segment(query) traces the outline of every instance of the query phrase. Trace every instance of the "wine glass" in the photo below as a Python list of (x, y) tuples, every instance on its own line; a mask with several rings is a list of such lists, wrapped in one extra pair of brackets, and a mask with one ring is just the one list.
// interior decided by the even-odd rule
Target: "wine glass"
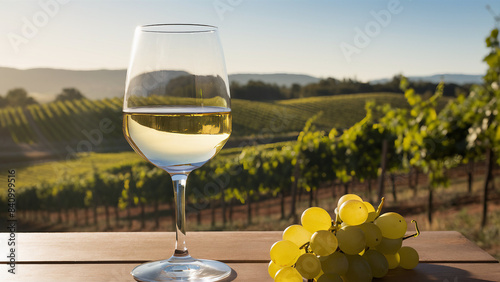
[(185, 190), (188, 174), (193, 170), (200, 167), (217, 154), (229, 138), (231, 131), (230, 95), (224, 58), (216, 27), (207, 25), (191, 24), (157, 24), (136, 27), (130, 63), (128, 68), (123, 108), (123, 126), (126, 139), (136, 152), (151, 163), (169, 173), (172, 178), (175, 198), (176, 232), (175, 251), (171, 257), (164, 260), (146, 263), (135, 267), (131, 273), (137, 281), (177, 281), (181, 280), (206, 281), (217, 281), (230, 275), (232, 269), (222, 262), (193, 258), (189, 255), (186, 243), (185, 216)]

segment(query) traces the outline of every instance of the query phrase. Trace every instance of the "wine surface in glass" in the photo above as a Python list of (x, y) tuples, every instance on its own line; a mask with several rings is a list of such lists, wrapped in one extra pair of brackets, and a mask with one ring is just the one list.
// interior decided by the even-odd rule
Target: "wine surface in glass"
[(154, 164), (170, 173), (179, 173), (188, 172), (201, 166), (219, 152), (231, 134), (231, 109), (220, 107), (165, 106), (163, 107), (149, 107), (131, 108), (124, 112), (123, 120), (126, 137), (136, 152)]

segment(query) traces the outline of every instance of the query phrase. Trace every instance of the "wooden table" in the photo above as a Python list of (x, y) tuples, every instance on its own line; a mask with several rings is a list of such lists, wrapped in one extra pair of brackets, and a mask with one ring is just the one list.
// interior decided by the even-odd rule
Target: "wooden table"
[[(0, 233), (0, 260), (2, 264), (0, 271), (0, 281), (52, 282), (95, 281), (109, 282), (114, 281), (135, 281), (129, 273), (138, 264), (153, 260), (165, 259), (171, 255), (175, 237), (174, 232), (137, 232), (133, 233), (16, 233), (17, 262), (15, 266), (16, 274), (8, 273), (7, 257), (9, 249), (7, 245), (8, 233)], [(438, 281), (442, 282), (483, 281), (500, 281), (500, 264), (495, 259), (457, 232), (448, 231), (444, 232), (422, 232), (419, 237), (405, 240), (403, 244), (414, 247), (420, 254), (421, 263), (413, 270), (394, 269), (386, 277), (375, 281)], [(281, 232), (189, 232), (187, 241), (191, 256), (219, 260), (227, 263), (234, 270), (228, 281), (272, 281), (267, 272), (270, 245), (281, 238)]]

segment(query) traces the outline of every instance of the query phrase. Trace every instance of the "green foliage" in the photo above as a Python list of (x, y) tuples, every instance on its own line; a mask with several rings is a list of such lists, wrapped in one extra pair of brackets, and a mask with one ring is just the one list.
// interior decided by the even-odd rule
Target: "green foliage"
[(299, 183), (300, 187), (305, 187), (306, 191), (316, 190), (319, 186), (319, 184), (330, 179), (333, 179), (333, 157), (331, 147), (331, 139), (322, 131), (316, 131), (313, 123), (322, 116), (323, 112), (320, 112), (309, 119), (306, 123), (303, 130), (299, 134), (295, 147), (295, 151), (300, 165), (301, 177)]
[(491, 148), (494, 152), (498, 151), (500, 144), (500, 132), (498, 112), (500, 105), (499, 101), (500, 97), (499, 82), (500, 84), (500, 51), (498, 37), (498, 30), (494, 29), (486, 39), (486, 44), (490, 49), (490, 53), (483, 59), (489, 67), (484, 77), (485, 85), (473, 85), (468, 96), (460, 95), (455, 103), (450, 103), (440, 115), (439, 119), (443, 121), (441, 126), (446, 135), (446, 147), (447, 151), (443, 154), (450, 156), (455, 156), (465, 162), (477, 160), (483, 156), (487, 148)]
[(55, 101), (56, 102), (61, 101), (65, 101), (76, 100), (85, 99), (85, 97), (78, 89), (74, 88), (63, 88), (62, 92), (56, 96)]
[[(354, 177), (362, 181), (375, 179), (379, 176), (382, 159), (382, 144), (389, 143), (386, 159), (387, 169), (393, 172), (416, 167), (428, 175), (429, 189), (449, 185), (445, 170), (461, 163), (479, 159), (489, 147), (496, 152), (500, 149), (500, 130), (498, 113), (500, 105), (500, 51), (497, 30), (493, 30), (486, 41), (492, 51), (484, 59), (489, 68), (484, 78), (485, 85), (472, 87), (469, 95), (461, 95), (444, 106), (442, 100), (445, 84), (438, 84), (433, 94), (420, 96), (405, 77), (395, 78), (391, 83), (398, 82), (405, 95), (385, 94), (301, 99), (267, 103), (234, 99), (232, 107), (235, 131), (245, 136), (274, 136), (295, 131), (300, 131), (296, 142), (246, 147), (227, 150), (190, 175), (186, 197), (193, 203), (217, 200), (229, 201), (235, 199), (243, 203), (256, 199), (263, 195), (285, 194), (296, 183), (298, 187), (312, 192), (322, 183), (335, 180), (345, 183), (351, 181)], [(99, 159), (95, 153), (64, 163), (70, 169), (63, 169), (56, 181), (24, 180), (26, 186), (19, 189), (19, 202), (36, 210), (55, 210), (100, 205), (124, 207), (160, 201), (167, 202), (172, 198), (171, 184), (166, 173), (138, 159), (135, 153), (123, 153), (118, 161), (105, 158)], [(57, 140), (71, 139), (70, 129), (75, 126), (83, 127), (85, 117), (104, 118), (121, 110), (120, 98), (93, 102), (86, 100), (65, 101), (42, 106), (32, 105), (27, 110), (43, 132)], [(13, 129), (27, 124), (22, 110), (11, 108), (0, 111), (1, 128)], [(346, 111), (363, 113), (365, 117), (345, 126), (332, 126), (342, 123), (337, 119)], [(32, 137), (26, 129), (23, 134), (12, 134), (18, 143)], [(337, 85), (339, 81), (328, 80), (320, 82), (323, 88)], [(49, 124), (58, 122), (64, 130), (55, 130)], [(89, 167), (88, 162), (99, 164), (99, 168)], [(35, 174), (29, 169), (25, 169), (24, 175)], [(348, 104), (355, 105), (356, 109), (349, 108)], [(366, 103), (367, 97), (375, 100)], [(150, 99), (163, 99), (158, 96)], [(365, 104), (364, 110), (359, 103)], [(132, 154), (136, 159), (130, 160)]]
[[(22, 107), (0, 109), (0, 132), (2, 132), (2, 141), (20, 144), (33, 144), (42, 143), (46, 140), (52, 143), (64, 142), (76, 151), (78, 143), (89, 138), (83, 132), (92, 132), (100, 129), (100, 122), (109, 120), (113, 129), (111, 133), (103, 133), (103, 141), (95, 146), (102, 148), (122, 146), (128, 148), (122, 133), (122, 100), (118, 98), (113, 99), (93, 100), (84, 99), (59, 101), (41, 105), (34, 104)], [(321, 130), (329, 130), (333, 127), (338, 128), (347, 128), (364, 117), (363, 107), (367, 98), (373, 100), (378, 104), (389, 103), (395, 107), (404, 107), (404, 96), (391, 93), (374, 93), (370, 94), (342, 95), (329, 97), (283, 100), (278, 102), (262, 102), (236, 99), (232, 99), (233, 129), (232, 137), (256, 137), (271, 141), (300, 132), (308, 118), (320, 111), (325, 113), (321, 119), (316, 120), (315, 126)], [(165, 99), (164, 97), (156, 96), (150, 99)]]
[(401, 88), (405, 93), (405, 97), (409, 106), (409, 109), (394, 109), (388, 106), (380, 107), (379, 110), (384, 114), (379, 123), (395, 137), (394, 145), (395, 151), (401, 158), (402, 165), (407, 169), (411, 166), (417, 167), (428, 174), (431, 186), (447, 185), (448, 181), (444, 173), (447, 162), (447, 156), (442, 154), (447, 143), (443, 142), (444, 138), (442, 127), (442, 120), (438, 119), (437, 109), (438, 101), (442, 96), (444, 84), (438, 85), (434, 94), (426, 100), (415, 93), (414, 89), (409, 88), (409, 83), (407, 79), (403, 77), (400, 79)]
[[(311, 83), (300, 88), (300, 91), (291, 92), (295, 94), (291, 98), (308, 97), (321, 97), (354, 93), (392, 92), (395, 93), (400, 92), (400, 76), (395, 76), (392, 80), (385, 82), (375, 83), (361, 82), (354, 79), (344, 79), (340, 80), (332, 78), (321, 79), (318, 83)], [(428, 93), (432, 93), (437, 86), (437, 84), (428, 82), (414, 81), (416, 82), (408, 82), (408, 87), (414, 88), (416, 92), (425, 95)], [(453, 97), (462, 92), (466, 92), (466, 87), (455, 85), (457, 84), (446, 84), (446, 90), (443, 92), (444, 96)]]
[(234, 99), (256, 100), (258, 101), (273, 100), (277, 100), (284, 99), (285, 95), (277, 85), (264, 83), (265, 82), (250, 80), (247, 84), (241, 85), (235, 82), (231, 83), (230, 90), (231, 88), (231, 94)]
[[(337, 173), (344, 183), (350, 177), (355, 177), (362, 181), (367, 180), (369, 181), (378, 177), (378, 167), (380, 166), (382, 157), (382, 144), (385, 139), (389, 144), (394, 143), (396, 136), (387, 128), (383, 124), (379, 123), (374, 115), (375, 106), (375, 102), (367, 102), (365, 109), (366, 113), (365, 118), (342, 133), (338, 140), (336, 146), (340, 151), (342, 158), (341, 164), (336, 165), (345, 168)], [(393, 150), (390, 150), (388, 156), (386, 156), (389, 161), (389, 169), (401, 169), (400, 162), (395, 158), (396, 154)]]
[(0, 99), (0, 107), (10, 106), (12, 107), (25, 106), (33, 104), (38, 104), (38, 103), (33, 97), (29, 97), (27, 92), (25, 89), (21, 88), (16, 88), (8, 91), (4, 98)]

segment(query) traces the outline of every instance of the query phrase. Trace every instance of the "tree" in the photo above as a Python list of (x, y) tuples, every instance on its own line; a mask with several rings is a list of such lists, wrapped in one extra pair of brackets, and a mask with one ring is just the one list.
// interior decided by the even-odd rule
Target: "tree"
[(16, 89), (9, 90), (5, 98), (5, 104), (9, 106), (15, 107), (16, 106), (24, 106), (32, 104), (38, 104), (38, 102), (33, 98), (28, 96), (28, 94), (26, 90), (22, 88), (14, 88)]
[(301, 85), (296, 83), (292, 84), (292, 85), (290, 89), (290, 93), (289, 98), (302, 98), (300, 97), (301, 89)]
[(277, 100), (286, 98), (286, 96), (276, 84), (271, 84), (265, 83), (261, 81), (255, 81), (251, 80), (245, 85), (241, 85), (237, 83), (231, 83), (231, 91), (232, 97), (237, 99), (256, 100)]
[(74, 88), (64, 88), (61, 93), (56, 96), (55, 102), (62, 101), (74, 100), (85, 99), (85, 97), (78, 89)]
[(493, 184), (493, 168), (495, 161), (500, 161), (496, 157), (500, 148), (500, 119), (497, 114), (500, 108), (500, 80), (499, 76), (500, 72), (500, 48), (498, 38), (498, 29), (493, 29), (490, 34), (486, 39), (486, 44), (490, 49), (490, 53), (483, 59), (488, 65), (488, 69), (484, 78), (484, 85), (476, 85), (472, 87), (469, 95), (464, 101), (469, 107), (468, 111), (462, 114), (462, 118), (464, 123), (470, 124), (467, 137), (467, 147), (468, 151), (474, 150), (473, 152), (477, 153), (477, 148), (481, 148), (486, 155), (486, 171), (485, 180), (483, 188), (483, 197), (482, 201), (483, 207), (481, 225), (483, 228), (487, 223), (488, 197), (489, 190)]
[(7, 105), (7, 100), (3, 97), (0, 95), (0, 108), (8, 106)]

